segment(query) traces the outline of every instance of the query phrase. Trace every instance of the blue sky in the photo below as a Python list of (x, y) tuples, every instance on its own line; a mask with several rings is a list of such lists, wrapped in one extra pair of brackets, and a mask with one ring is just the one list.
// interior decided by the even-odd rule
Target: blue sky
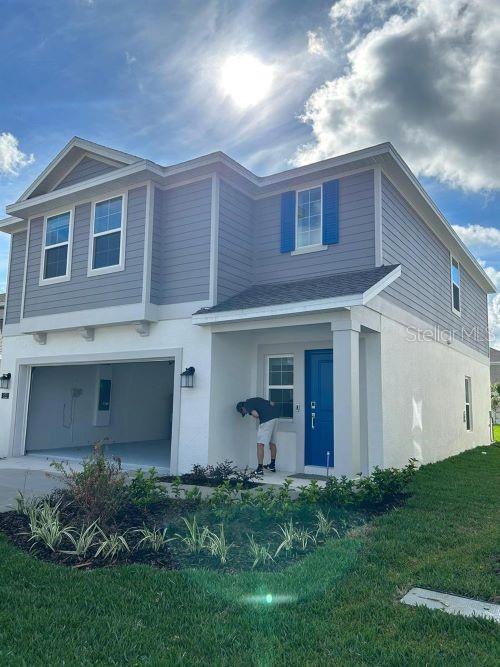
[[(265, 1), (241, 2), (140, 0), (35, 0), (3, 0), (0, 11), (0, 216), (6, 204), (14, 201), (74, 134), (167, 164), (221, 149), (261, 175), (390, 139), (414, 170), (445, 215), (458, 230), (500, 287), (500, 103), (499, 99), (500, 9), (487, 0), (411, 0)], [(5, 284), (8, 238), (0, 238), (0, 290)], [(500, 300), (490, 306), (495, 325), (500, 325)], [(254, 94), (241, 103), (241, 89)]]

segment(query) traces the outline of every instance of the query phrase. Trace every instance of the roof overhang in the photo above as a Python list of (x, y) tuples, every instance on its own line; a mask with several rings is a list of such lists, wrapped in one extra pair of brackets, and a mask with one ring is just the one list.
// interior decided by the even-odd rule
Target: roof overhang
[(267, 306), (237, 310), (200, 313), (192, 315), (192, 323), (201, 326), (250, 320), (256, 320), (308, 313), (315, 313), (333, 310), (346, 309), (356, 306), (364, 306), (401, 275), (401, 265), (396, 268), (364, 292), (355, 294), (307, 301), (278, 304)]

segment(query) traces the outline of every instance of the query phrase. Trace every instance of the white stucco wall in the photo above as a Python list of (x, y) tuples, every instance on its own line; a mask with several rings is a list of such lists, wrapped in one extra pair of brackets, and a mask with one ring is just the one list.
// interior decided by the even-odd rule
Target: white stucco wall
[[(122, 364), (95, 365), (53, 366), (36, 368), (32, 383), (26, 442), (27, 450), (34, 451), (43, 449), (92, 444), (106, 437), (117, 443), (169, 439), (171, 418), (174, 375), (173, 362), (131, 362)], [(102, 425), (96, 425), (96, 409), (100, 369), (104, 369), (112, 383), (109, 422)], [(80, 394), (72, 399), (73, 388)]]
[[(151, 325), (150, 336), (141, 337), (132, 325), (115, 326), (96, 328), (94, 341), (85, 341), (78, 331), (73, 330), (48, 334), (46, 345), (37, 344), (30, 335), (10, 336), (5, 337), (2, 364), (3, 372), (12, 372), (13, 376), (9, 399), (0, 400), (0, 456), (17, 455), (22, 454), (21, 442), (11, 442), (11, 428), (13, 424), (13, 408), (18, 389), (18, 361), (27, 361), (44, 366), (49, 358), (52, 363), (79, 363), (84, 358), (87, 363), (118, 361), (117, 357), (133, 359), (140, 355), (142, 359), (169, 357), (173, 351), (178, 355), (179, 363), (175, 369), (174, 400), (178, 406), (178, 426), (174, 429), (172, 443), (174, 448), (176, 437), (180, 443), (177, 460), (177, 452), (172, 452), (174, 469), (187, 472), (194, 463), (206, 463), (208, 459), (207, 437), (209, 426), (209, 411), (211, 352), (211, 333), (205, 329), (191, 325), (191, 318), (167, 320)], [(188, 366), (196, 367), (195, 384), (194, 389), (179, 389), (179, 372)]]
[[(383, 439), (383, 466), (404, 466), (411, 456), (425, 463), (436, 461), (476, 446), (489, 443), (489, 365), (487, 357), (483, 362), (477, 353), (467, 351), (464, 345), (440, 343), (434, 340), (417, 342), (412, 340), (414, 329), (409, 332), (405, 324), (382, 316), (381, 348), (382, 364)], [(467, 432), (463, 417), (465, 402), (465, 376), (472, 379), (473, 430)], [(414, 321), (408, 320), (408, 324), (414, 325)]]

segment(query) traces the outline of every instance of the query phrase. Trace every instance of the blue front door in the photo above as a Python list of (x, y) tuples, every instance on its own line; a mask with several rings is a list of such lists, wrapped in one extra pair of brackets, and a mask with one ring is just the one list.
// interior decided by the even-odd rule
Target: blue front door
[(326, 467), (328, 465), (333, 466), (333, 447), (334, 443), (333, 428), (333, 352), (330, 348), (323, 350), (306, 350), (305, 355), (305, 465)]

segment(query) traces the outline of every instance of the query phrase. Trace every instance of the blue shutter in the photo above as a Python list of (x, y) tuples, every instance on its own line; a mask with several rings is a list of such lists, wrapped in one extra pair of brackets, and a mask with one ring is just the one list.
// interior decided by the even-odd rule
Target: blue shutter
[(290, 252), (295, 250), (295, 209), (296, 195), (295, 191), (290, 191), (281, 194), (281, 240), (280, 249), (281, 253)]
[(323, 183), (323, 244), (326, 245), (338, 243), (339, 239), (339, 180), (337, 179)]

